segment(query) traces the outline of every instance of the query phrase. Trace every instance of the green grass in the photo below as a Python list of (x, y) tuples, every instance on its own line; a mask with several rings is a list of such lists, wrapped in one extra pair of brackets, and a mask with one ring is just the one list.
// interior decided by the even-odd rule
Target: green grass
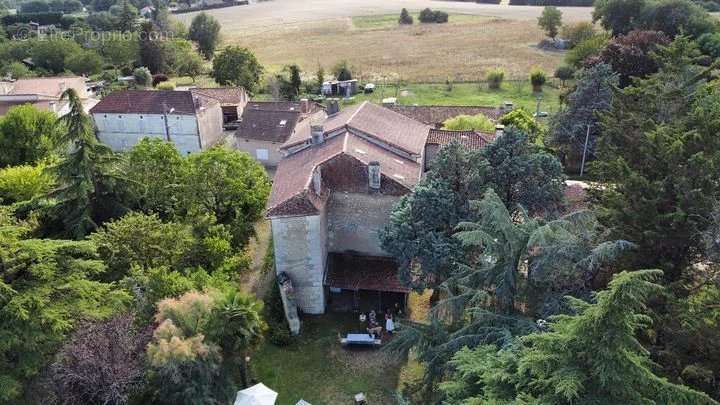
[(329, 314), (317, 317), (305, 317), (302, 326), (302, 332), (298, 342), (288, 347), (277, 347), (268, 342), (255, 353), (251, 361), (253, 377), (279, 393), (278, 405), (293, 405), (301, 398), (315, 405), (330, 404), (351, 404), (354, 394), (364, 392), (370, 404), (393, 404), (394, 393), (398, 384), (402, 364), (377, 349), (367, 348), (348, 349), (341, 347), (338, 341), (338, 335), (361, 330), (362, 326), (353, 314)]
[(542, 96), (541, 111), (556, 112), (559, 108), (559, 98), (560, 90), (549, 85), (545, 86), (543, 92), (539, 94), (533, 93), (531, 85), (527, 82), (505, 82), (500, 90), (489, 90), (485, 84), (475, 83), (461, 83), (453, 84), (451, 91), (446, 84), (426, 84), (412, 83), (398, 86), (390, 85), (384, 87), (378, 86), (373, 94), (358, 94), (350, 100), (343, 100), (343, 104), (349, 105), (368, 100), (379, 104), (384, 98), (397, 96), (398, 103), (404, 105), (461, 105), (484, 106), (499, 106), (506, 101), (512, 101), (516, 107), (523, 107), (534, 113), (537, 107), (537, 95)]
[[(399, 25), (399, 20), (400, 12), (396, 14), (388, 14), (364, 16), (358, 16), (352, 17), (352, 23), (355, 28), (362, 29), (379, 29), (390, 28)], [(462, 14), (450, 14), (449, 19), (447, 24), (456, 24), (480, 21), (487, 18), (478, 15)], [(421, 23), (419, 20), (419, 12), (410, 12), (410, 14), (414, 20), (414, 25), (421, 24), (425, 24), (432, 25), (432, 23)]]

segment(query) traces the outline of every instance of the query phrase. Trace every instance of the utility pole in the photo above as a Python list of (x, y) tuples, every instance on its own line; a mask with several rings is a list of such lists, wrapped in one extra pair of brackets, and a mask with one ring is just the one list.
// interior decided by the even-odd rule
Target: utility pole
[(586, 154), (588, 145), (591, 126), (589, 123), (587, 126), (586, 137), (585, 139), (581, 165), (580, 172), (580, 176), (582, 177), (584, 173), (584, 167), (586, 159)]
[(174, 110), (174, 108), (172, 108), (168, 111), (167, 105), (166, 102), (162, 102), (163, 111), (163, 115), (165, 130), (165, 135), (166, 141), (170, 142), (171, 141), (169, 132), (168, 113), (172, 113)]

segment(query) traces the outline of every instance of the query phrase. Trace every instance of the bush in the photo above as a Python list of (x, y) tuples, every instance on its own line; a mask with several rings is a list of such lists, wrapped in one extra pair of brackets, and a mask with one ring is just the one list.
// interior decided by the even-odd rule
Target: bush
[(488, 117), (483, 114), (478, 114), (473, 116), (467, 115), (460, 115), (446, 120), (443, 124), (443, 129), (451, 130), (466, 131), (473, 130), (489, 133), (495, 131), (495, 125)]
[(404, 25), (411, 25), (415, 22), (413, 18), (409, 13), (406, 8), (402, 8), (399, 20), (399, 24)]
[(573, 67), (566, 65), (562, 65), (557, 68), (553, 76), (560, 80), (561, 80), (563, 87), (566, 81), (571, 79), (574, 77), (575, 71)]
[(562, 29), (562, 38), (568, 41), (570, 48), (573, 48), (579, 44), (591, 38), (595, 35), (595, 29), (593, 23), (589, 22), (578, 22), (576, 23), (564, 25)]
[(533, 87), (533, 91), (538, 92), (542, 92), (542, 86), (546, 83), (547, 79), (546, 73), (538, 67), (533, 67), (530, 72), (530, 81)]
[(702, 52), (706, 55), (716, 58), (720, 57), (720, 33), (706, 33), (699, 37), (697, 41)]
[(169, 80), (168, 76), (164, 74), (154, 74), (156, 75), (152, 75), (152, 85), (153, 87), (157, 87), (157, 85), (163, 82), (165, 82)]
[(146, 87), (150, 86), (152, 83), (152, 75), (147, 67), (139, 67), (133, 70), (133, 75), (135, 82), (137, 86)]
[(590, 57), (600, 54), (608, 43), (608, 36), (599, 34), (580, 43), (566, 53), (565, 62), (568, 65), (578, 68), (582, 66), (584, 61)]
[(45, 169), (45, 165), (41, 164), (36, 166), (28, 165), (9, 167), (0, 170), (0, 203), (7, 204), (31, 200), (32, 198), (44, 195), (51, 191), (54, 183), (52, 176)]
[(295, 342), (295, 337), (291, 335), (285, 316), (280, 290), (277, 280), (273, 280), (273, 286), (266, 301), (265, 312), (264, 317), (268, 326), (268, 340), (273, 344), (280, 347), (290, 345)]
[(448, 13), (439, 10), (434, 12), (435, 19), (435, 23), (447, 23), (449, 19), (449, 17)]
[(165, 81), (158, 84), (156, 87), (157, 90), (167, 90), (171, 91), (175, 89), (176, 85), (174, 82), (169, 81)]
[(449, 17), (447, 13), (443, 11), (438, 10), (434, 11), (429, 8), (426, 8), (421, 11), (419, 15), (419, 20), (423, 23), (444, 23), (448, 22)]
[(486, 78), (488, 85), (489, 89), (500, 89), (505, 75), (505, 71), (499, 68), (495, 68), (497, 69), (492, 69), (487, 73)]

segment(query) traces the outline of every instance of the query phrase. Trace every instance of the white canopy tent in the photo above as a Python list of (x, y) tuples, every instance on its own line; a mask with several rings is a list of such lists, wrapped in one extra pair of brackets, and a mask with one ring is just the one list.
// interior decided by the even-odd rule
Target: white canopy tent
[(278, 394), (263, 384), (259, 383), (244, 390), (238, 391), (234, 405), (274, 405), (277, 399)]

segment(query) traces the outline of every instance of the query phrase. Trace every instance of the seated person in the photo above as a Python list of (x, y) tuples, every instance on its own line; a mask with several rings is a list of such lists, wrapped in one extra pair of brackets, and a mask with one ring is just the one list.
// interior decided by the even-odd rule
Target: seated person
[(368, 325), (367, 330), (369, 335), (374, 338), (381, 338), (382, 332), (382, 327), (376, 322), (372, 321), (372, 319), (368, 321)]

